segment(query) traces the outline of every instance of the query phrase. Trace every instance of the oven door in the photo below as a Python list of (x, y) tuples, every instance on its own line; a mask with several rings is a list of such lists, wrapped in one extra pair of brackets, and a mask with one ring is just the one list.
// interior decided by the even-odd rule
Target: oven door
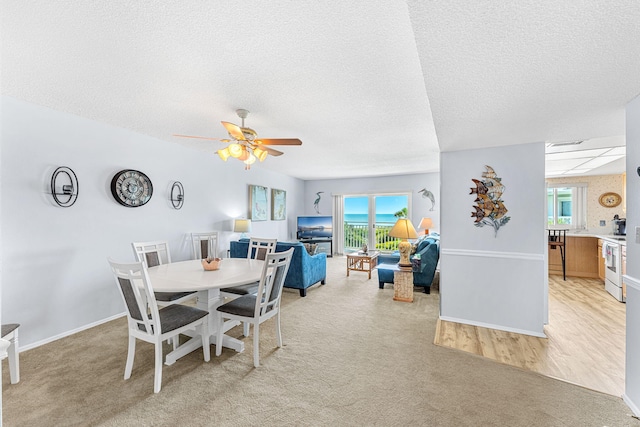
[(619, 244), (615, 243), (605, 242), (606, 248), (607, 249), (603, 248), (603, 252), (606, 253), (605, 260), (605, 278), (616, 286), (621, 286), (620, 279), (620, 248)]

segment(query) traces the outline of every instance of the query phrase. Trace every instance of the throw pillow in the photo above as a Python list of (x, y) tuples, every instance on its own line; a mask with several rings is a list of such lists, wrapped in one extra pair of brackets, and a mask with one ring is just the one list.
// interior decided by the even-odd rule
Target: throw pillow
[(317, 244), (304, 243), (305, 248), (307, 251), (309, 255), (315, 255), (317, 250)]

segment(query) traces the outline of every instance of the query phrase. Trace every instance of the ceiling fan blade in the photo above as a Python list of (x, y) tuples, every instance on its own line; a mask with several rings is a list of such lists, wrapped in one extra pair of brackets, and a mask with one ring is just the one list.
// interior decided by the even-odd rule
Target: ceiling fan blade
[(262, 149), (266, 151), (267, 151), (268, 154), (272, 156), (279, 156), (285, 153), (283, 153), (283, 152), (266, 147), (259, 147)]
[(173, 134), (172, 136), (186, 138), (202, 139), (207, 140), (219, 141), (221, 139), (219, 138), (214, 138), (198, 136), (186, 135), (177, 134)]
[(296, 138), (269, 139), (263, 138), (260, 139), (255, 141), (257, 143), (263, 145), (298, 145), (296, 146), (302, 145), (302, 141)]
[(226, 128), (227, 132), (234, 138), (238, 140), (246, 140), (246, 139), (240, 127), (232, 123), (228, 122), (222, 121), (222, 125)]

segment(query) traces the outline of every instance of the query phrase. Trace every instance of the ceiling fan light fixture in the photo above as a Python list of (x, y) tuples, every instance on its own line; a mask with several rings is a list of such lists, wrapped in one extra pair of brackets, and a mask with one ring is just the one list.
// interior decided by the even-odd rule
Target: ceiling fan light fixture
[(244, 161), (245, 164), (249, 165), (253, 164), (256, 160), (256, 155), (255, 157), (252, 153), (248, 152), (248, 158), (245, 160)]
[(239, 157), (238, 155), (238, 159), (242, 161), (245, 161), (250, 158), (251, 154), (248, 149), (244, 146), (242, 146), (242, 151), (240, 155)]
[(228, 147), (224, 147), (226, 148), (217, 151), (217, 153), (222, 160), (225, 161), (231, 156), (230, 151)]
[(243, 146), (237, 143), (232, 143), (226, 148), (228, 149), (231, 156), (235, 158), (240, 158), (245, 150)]
[(253, 151), (253, 153), (261, 163), (263, 161), (267, 158), (268, 155), (268, 152), (265, 150), (259, 147), (256, 147)]

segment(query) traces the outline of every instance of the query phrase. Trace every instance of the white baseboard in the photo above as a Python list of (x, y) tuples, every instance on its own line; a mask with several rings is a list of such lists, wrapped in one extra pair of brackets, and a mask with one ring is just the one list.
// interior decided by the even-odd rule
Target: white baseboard
[(640, 416), (640, 410), (629, 397), (625, 394), (622, 395), (623, 400), (627, 406), (631, 409), (635, 416)]
[(126, 316), (126, 312), (122, 312), (113, 316), (85, 325), (73, 330), (62, 333), (38, 342), (32, 343), (28, 345), (19, 347), (19, 352), (26, 351), (57, 340), (74, 334), (108, 322), (124, 316)]
[(462, 319), (449, 317), (445, 316), (440, 316), (440, 319), (446, 321), (470, 325), (480, 327), (497, 330), (514, 333), (533, 336), (541, 338), (547, 338), (544, 332), (531, 331), (514, 328), (507, 327), (500, 325), (496, 325), (480, 322), (470, 321), (466, 319)]

